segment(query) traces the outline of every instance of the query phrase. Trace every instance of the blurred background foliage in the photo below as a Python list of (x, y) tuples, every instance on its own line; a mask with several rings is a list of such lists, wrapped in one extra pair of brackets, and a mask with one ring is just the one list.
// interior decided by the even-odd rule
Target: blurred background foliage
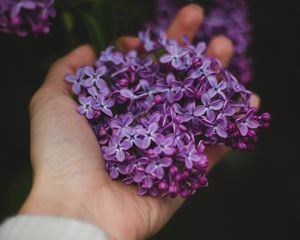
[[(193, 239), (197, 238), (215, 239), (300, 239), (298, 228), (300, 221), (299, 162), (299, 127), (299, 97), (297, 85), (299, 78), (298, 66), (300, 51), (299, 39), (300, 17), (296, 1), (265, 0), (267, 1), (250, 0), (251, 16), (254, 26), (254, 38), (250, 52), (254, 59), (255, 76), (249, 87), (262, 96), (262, 111), (269, 111), (273, 114), (272, 127), (264, 132), (260, 142), (254, 152), (231, 152), (209, 174), (210, 186), (189, 199), (163, 230), (151, 239)], [(28, 103), (31, 97), (41, 84), (51, 62), (66, 53), (73, 47), (86, 42), (94, 43), (98, 51), (112, 42), (119, 36), (125, 34), (134, 35), (152, 14), (154, 1), (122, 0), (76, 0), (79, 4), (71, 9), (66, 7), (53, 22), (52, 30), (49, 35), (37, 37), (19, 38), (13, 35), (0, 34), (0, 79), (1, 83), (0, 106), (0, 131), (1, 135), (0, 154), (1, 165), (0, 170), (0, 220), (16, 213), (28, 194), (32, 179), (32, 172), (30, 164), (30, 156)], [(183, 5), (190, 1), (178, 1)], [(206, 4), (210, 1), (200, 1)], [(83, 11), (86, 7), (90, 11)], [(121, 24), (126, 25), (125, 30)], [(65, 29), (69, 30), (67, 35)]]

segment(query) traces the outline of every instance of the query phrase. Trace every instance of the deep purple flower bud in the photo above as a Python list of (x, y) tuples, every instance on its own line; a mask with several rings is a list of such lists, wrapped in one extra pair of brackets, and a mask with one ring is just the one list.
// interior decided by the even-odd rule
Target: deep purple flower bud
[(202, 186), (206, 186), (208, 184), (208, 180), (207, 177), (203, 175), (204, 176), (200, 176), (198, 180), (199, 184)]
[(181, 173), (179, 173), (175, 175), (175, 179), (178, 183), (181, 179), (182, 181), (183, 175)]
[(176, 166), (172, 165), (170, 168), (170, 172), (172, 175), (176, 175), (174, 174), (178, 173), (178, 168)]
[(159, 104), (163, 99), (164, 98), (160, 95), (156, 95), (154, 98), (153, 102), (155, 103), (153, 104)]
[(128, 79), (124, 78), (120, 79), (117, 81), (117, 85), (118, 84), (122, 87), (126, 87), (124, 88), (128, 87), (128, 82), (129, 84)]
[(247, 146), (245, 143), (241, 142), (238, 143), (238, 147), (240, 150), (244, 150), (248, 147)]
[(107, 134), (107, 130), (103, 127), (101, 125), (99, 132), (100, 137), (101, 136), (105, 136)]
[(183, 189), (180, 193), (180, 196), (184, 198), (188, 198), (186, 197), (190, 196), (190, 191), (186, 189), (184, 191)]
[(256, 137), (256, 133), (255, 130), (251, 129), (248, 131), (248, 136), (252, 138)]
[(271, 117), (270, 113), (263, 113), (261, 116), (261, 117), (264, 121), (268, 121), (272, 118)]
[(176, 193), (178, 188), (177, 187), (175, 184), (171, 184), (168, 189), (169, 189), (169, 191), (172, 195), (172, 193)]
[(160, 190), (164, 190), (168, 189), (168, 185), (167, 182), (163, 181), (162, 180), (159, 184), (159, 188)]

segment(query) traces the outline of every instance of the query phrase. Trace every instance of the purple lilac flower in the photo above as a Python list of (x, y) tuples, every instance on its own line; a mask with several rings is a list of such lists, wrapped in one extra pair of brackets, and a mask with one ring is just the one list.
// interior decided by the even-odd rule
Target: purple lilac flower
[(156, 139), (157, 146), (155, 147), (154, 151), (155, 155), (158, 155), (162, 153), (168, 156), (171, 156), (176, 151), (174, 147), (174, 138), (173, 138), (170, 136), (165, 137), (161, 135), (158, 135)]
[(93, 105), (93, 109), (102, 111), (103, 112), (108, 115), (108, 116), (113, 117), (113, 116), (112, 112), (110, 108), (114, 105), (114, 101), (111, 99), (106, 99), (102, 94), (98, 94), (95, 100)]
[(35, 34), (42, 33), (48, 33), (50, 30), (50, 25), (49, 18), (55, 17), (56, 13), (55, 9), (53, 8), (54, 0), (0, 0), (0, 31), (8, 33), (15, 33), (19, 36), (25, 37), (31, 32)]
[(78, 100), (81, 105), (77, 108), (77, 109), (80, 114), (84, 114), (87, 118), (88, 119), (92, 119), (94, 116), (94, 111), (93, 107), (94, 103), (94, 98), (90, 96), (88, 97), (86, 97), (82, 95), (78, 97)]
[(126, 113), (128, 114), (121, 115), (110, 120), (110, 127), (115, 130), (115, 134), (117, 134), (121, 136), (121, 137), (124, 136), (125, 133), (124, 132), (127, 127), (133, 122), (133, 115), (130, 113)]
[(228, 124), (226, 119), (224, 117), (220, 117), (215, 121), (214, 122), (206, 121), (206, 123), (208, 127), (206, 131), (206, 136), (209, 137), (213, 136), (215, 134), (222, 138), (227, 138), (228, 136), (228, 134), (226, 130)]
[(175, 93), (179, 91), (178, 87), (174, 84), (172, 84), (176, 82), (175, 76), (171, 73), (169, 74), (168, 74), (163, 82), (158, 84), (158, 86), (157, 90), (164, 94), (165, 94), (166, 99), (171, 103), (174, 101), (174, 97)]
[(92, 87), (93, 85), (97, 86), (100, 90), (103, 88), (107, 88), (107, 86), (105, 82), (101, 77), (106, 73), (106, 68), (105, 66), (101, 66), (96, 69), (96, 70), (93, 68), (89, 66), (86, 66), (83, 70), (83, 71), (85, 75), (84, 83), (85, 87)]
[(225, 96), (223, 91), (227, 88), (227, 83), (224, 81), (222, 81), (218, 83), (216, 79), (208, 78), (208, 81), (211, 87), (208, 91), (208, 93), (207, 93), (211, 98), (217, 95), (217, 94), (221, 95), (225, 100), (226, 98), (226, 96)]
[(209, 59), (204, 59), (202, 63), (194, 69), (192, 69), (190, 73), (190, 77), (193, 79), (201, 78), (206, 77), (204, 78), (209, 78), (213, 77), (213, 72), (214, 71), (210, 70), (211, 62)]
[(164, 197), (169, 196), (174, 197), (178, 195), (185, 197), (193, 195), (197, 189), (208, 186), (208, 182), (205, 175), (208, 167), (208, 161), (205, 151), (205, 146), (219, 144), (243, 150), (252, 149), (257, 139), (257, 134), (261, 128), (269, 126), (270, 114), (266, 113), (258, 115), (255, 109), (250, 107), (250, 98), (252, 93), (244, 86), (216, 60), (204, 56), (205, 43), (200, 43), (195, 46), (186, 41), (184, 46), (180, 46), (174, 41), (167, 40), (162, 33), (157, 36), (149, 32), (140, 34), (141, 41), (153, 44), (153, 48), (145, 46), (145, 53), (140, 57), (135, 50), (125, 55), (110, 47), (102, 52), (96, 63), (96, 67), (87, 66), (79, 69), (74, 75), (67, 74), (65, 80), (72, 84), (73, 92), (77, 95), (79, 104), (78, 112), (88, 118), (98, 140), (107, 171), (112, 179), (116, 179), (126, 184), (136, 185), (138, 194)]
[(145, 50), (148, 51), (152, 51), (154, 49), (155, 45), (155, 44), (151, 39), (150, 34), (150, 30), (145, 31), (147, 32), (142, 32), (142, 31), (138, 33), (139, 38), (143, 41)]
[(103, 62), (112, 62), (116, 65), (119, 65), (123, 60), (122, 54), (119, 52), (115, 53), (114, 51), (113, 53), (113, 47), (111, 46), (106, 49), (106, 50), (102, 52), (100, 57), (99, 60)]
[(117, 179), (120, 175), (121, 174), (126, 174), (126, 170), (124, 165), (122, 165), (118, 162), (117, 162), (110, 161), (106, 162), (106, 167), (112, 179)]
[(159, 127), (158, 123), (154, 122), (145, 128), (139, 128), (137, 129), (137, 133), (144, 137), (143, 138), (141, 148), (144, 149), (148, 149), (151, 144), (151, 142), (155, 142), (157, 137), (158, 136), (157, 131)]
[(125, 151), (129, 149), (131, 145), (130, 144), (129, 142), (125, 140), (121, 142), (117, 137), (113, 137), (109, 142), (109, 145), (107, 146), (102, 147), (102, 152), (103, 150), (104, 155), (109, 156), (109, 159), (115, 159), (120, 162), (124, 161), (125, 159)]
[(195, 146), (193, 142), (190, 143), (182, 148), (180, 152), (180, 156), (183, 157), (184, 163), (185, 161), (185, 167), (186, 165), (187, 169), (191, 169), (193, 167), (193, 163), (201, 160), (201, 155), (199, 155), (195, 148)]
[(215, 112), (221, 109), (223, 106), (224, 105), (222, 100), (219, 100), (211, 101), (211, 98), (209, 94), (203, 94), (201, 97), (201, 103), (202, 101), (203, 105), (197, 107), (194, 112), (194, 115), (199, 117), (204, 115), (205, 113), (207, 114), (207, 118), (209, 121), (213, 121), (215, 118)]
[(150, 161), (146, 167), (145, 171), (148, 173), (152, 174), (153, 176), (159, 178), (157, 179), (162, 179), (165, 173), (164, 168), (168, 168), (172, 163), (172, 159), (168, 157), (164, 157), (166, 158), (156, 158)]
[(187, 54), (187, 50), (186, 52), (183, 48), (178, 47), (177, 44), (169, 44), (171, 45), (167, 45), (166, 49), (168, 53), (160, 57), (160, 62), (165, 64), (166, 63), (171, 63), (172, 67), (176, 68), (174, 69), (179, 69), (183, 61), (183, 56)]
[(81, 92), (81, 88), (83, 85), (82, 76), (84, 75), (83, 70), (83, 68), (78, 68), (75, 75), (71, 74), (67, 74), (65, 77), (65, 80), (70, 83), (72, 84), (72, 89), (73, 93), (77, 95)]
[(254, 114), (254, 109), (252, 108), (247, 112), (245, 116), (237, 119), (236, 122), (242, 136), (246, 136), (250, 128), (251, 129), (255, 129), (259, 127), (259, 124), (257, 120), (255, 120), (256, 116)]

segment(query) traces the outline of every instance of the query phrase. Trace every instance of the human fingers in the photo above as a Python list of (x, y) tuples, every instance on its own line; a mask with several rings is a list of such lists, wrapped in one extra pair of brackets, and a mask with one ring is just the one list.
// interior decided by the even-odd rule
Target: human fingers
[[(181, 44), (183, 40), (182, 37), (187, 36), (191, 41), (196, 33), (198, 31), (204, 20), (204, 12), (202, 8), (198, 5), (194, 4), (189, 4), (181, 9), (178, 13), (166, 32), (168, 38), (177, 40)], [(133, 48), (137, 48), (140, 44), (140, 40), (137, 37), (126, 36), (120, 37), (117, 41), (117, 45), (122, 51), (126, 52)]]
[(234, 51), (234, 47), (231, 40), (228, 38), (224, 36), (218, 36), (214, 38), (213, 38), (209, 44), (207, 50), (205, 54), (208, 56), (210, 56), (219, 59), (224, 67), (227, 67), (233, 55)]

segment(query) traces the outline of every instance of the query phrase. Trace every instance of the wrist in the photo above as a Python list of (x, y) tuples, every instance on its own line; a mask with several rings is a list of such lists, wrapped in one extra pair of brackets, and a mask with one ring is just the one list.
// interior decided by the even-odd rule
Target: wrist
[(46, 188), (40, 188), (35, 185), (33, 185), (32, 189), (29, 195), (20, 210), (18, 214), (28, 214), (47, 215), (51, 215), (81, 219), (81, 215), (78, 211), (80, 208), (78, 203), (75, 203), (74, 199), (68, 197), (66, 193), (60, 192), (50, 186)]
[(18, 215), (19, 214), (30, 215), (41, 215), (54, 216), (74, 219), (95, 225), (101, 229), (113, 240), (122, 239), (127, 239), (117, 236), (115, 236), (116, 232), (111, 230), (111, 226), (105, 222), (105, 216), (101, 216), (101, 210), (94, 212), (93, 210), (92, 203), (86, 201), (91, 198), (89, 198), (90, 194), (86, 193), (79, 193), (73, 190), (70, 187), (62, 186), (51, 179), (46, 180), (44, 179), (35, 180), (29, 195), (19, 211)]

